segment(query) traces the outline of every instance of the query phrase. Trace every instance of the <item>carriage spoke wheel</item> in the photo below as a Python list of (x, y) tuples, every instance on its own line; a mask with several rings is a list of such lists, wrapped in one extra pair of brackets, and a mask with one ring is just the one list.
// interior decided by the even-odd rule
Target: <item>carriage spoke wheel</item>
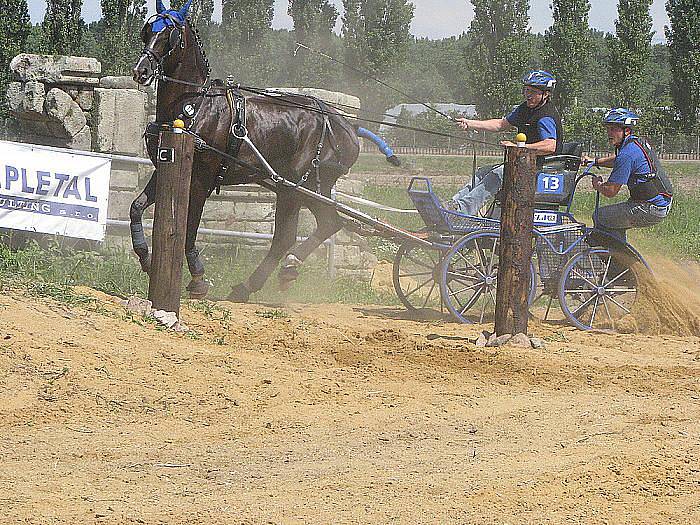
[(396, 293), (402, 304), (410, 311), (415, 312), (442, 311), (442, 303), (440, 295), (440, 288), (436, 279), (439, 271), (442, 254), (440, 250), (413, 245), (407, 243), (400, 246), (394, 261), (393, 270), (393, 282)]
[[(441, 268), (440, 284), (443, 300), (447, 308), (454, 317), (461, 322), (468, 323), (474, 322), (481, 323), (493, 321), (495, 311), (497, 282), (499, 262), (500, 241), (498, 232), (480, 232), (463, 237), (452, 247), (443, 260)], [(533, 297), (534, 287), (534, 267), (530, 267), (531, 286), (530, 301)]]
[(616, 329), (616, 323), (620, 318), (630, 315), (637, 296), (638, 286), (638, 276), (626, 259), (605, 248), (596, 248), (581, 253), (572, 257), (563, 270), (559, 285), (559, 301), (563, 312), (572, 324), (583, 330), (596, 329)]

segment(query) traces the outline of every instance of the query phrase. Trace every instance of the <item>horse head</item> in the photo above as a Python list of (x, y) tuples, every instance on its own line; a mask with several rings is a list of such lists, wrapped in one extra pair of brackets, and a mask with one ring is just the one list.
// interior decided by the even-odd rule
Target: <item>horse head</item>
[(132, 70), (134, 80), (139, 84), (148, 85), (162, 72), (164, 61), (171, 56), (177, 56), (185, 47), (185, 27), (187, 14), (193, 0), (188, 0), (180, 10), (166, 10), (162, 0), (156, 0), (156, 13), (146, 21), (141, 31), (141, 38), (145, 46), (141, 56)]

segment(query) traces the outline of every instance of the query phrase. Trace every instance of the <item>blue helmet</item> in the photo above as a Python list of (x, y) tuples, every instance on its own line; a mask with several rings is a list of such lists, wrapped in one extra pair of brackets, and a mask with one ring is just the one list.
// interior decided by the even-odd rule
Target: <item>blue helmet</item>
[(626, 127), (632, 127), (637, 125), (640, 117), (637, 114), (630, 110), (625, 108), (614, 108), (606, 112), (603, 120), (605, 124), (615, 124)]
[(529, 72), (524, 76), (522, 81), (525, 86), (532, 86), (547, 91), (553, 91), (556, 85), (556, 78), (550, 73), (543, 70), (534, 70)]

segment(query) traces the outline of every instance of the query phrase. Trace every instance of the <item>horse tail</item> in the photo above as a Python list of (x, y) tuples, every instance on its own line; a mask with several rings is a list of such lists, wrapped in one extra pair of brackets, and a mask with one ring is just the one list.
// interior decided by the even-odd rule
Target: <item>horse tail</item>
[(397, 167), (401, 165), (401, 161), (394, 153), (390, 146), (381, 138), (372, 132), (362, 127), (357, 127), (357, 133), (359, 137), (363, 137), (368, 139), (375, 143), (380, 151), (386, 156), (386, 160), (391, 164)]

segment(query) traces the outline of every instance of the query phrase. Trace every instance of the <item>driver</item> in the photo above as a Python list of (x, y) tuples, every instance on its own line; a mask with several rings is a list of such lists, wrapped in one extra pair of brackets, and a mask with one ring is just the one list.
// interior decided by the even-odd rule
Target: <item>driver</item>
[[(538, 154), (538, 166), (543, 165), (545, 156), (561, 153), (563, 142), (561, 119), (551, 99), (551, 95), (556, 85), (556, 78), (546, 71), (534, 70), (524, 75), (522, 93), (525, 101), (504, 118), (482, 120), (456, 119), (463, 130), (471, 129), (479, 131), (499, 132), (515, 127), (527, 136), (527, 146)], [(473, 188), (469, 184), (453, 196), (447, 208), (469, 215), (476, 215), (486, 202), (494, 198), (501, 187), (503, 178), (503, 165), (480, 168), (475, 175), (477, 181)]]
[[(673, 198), (673, 187), (657, 155), (648, 143), (635, 135), (633, 128), (638, 124), (639, 116), (631, 110), (623, 108), (616, 108), (608, 111), (603, 118), (609, 141), (616, 149), (616, 153), (610, 156), (593, 160), (593, 166), (613, 168), (606, 182), (599, 176), (594, 176), (592, 182), (593, 188), (608, 198), (615, 197), (623, 185), (627, 185), (630, 197), (626, 201), (599, 208), (593, 217), (594, 223), (597, 228), (614, 236), (622, 242), (626, 242), (626, 229), (648, 227), (660, 223), (669, 213)], [(584, 157), (583, 162), (590, 163), (591, 159)]]

